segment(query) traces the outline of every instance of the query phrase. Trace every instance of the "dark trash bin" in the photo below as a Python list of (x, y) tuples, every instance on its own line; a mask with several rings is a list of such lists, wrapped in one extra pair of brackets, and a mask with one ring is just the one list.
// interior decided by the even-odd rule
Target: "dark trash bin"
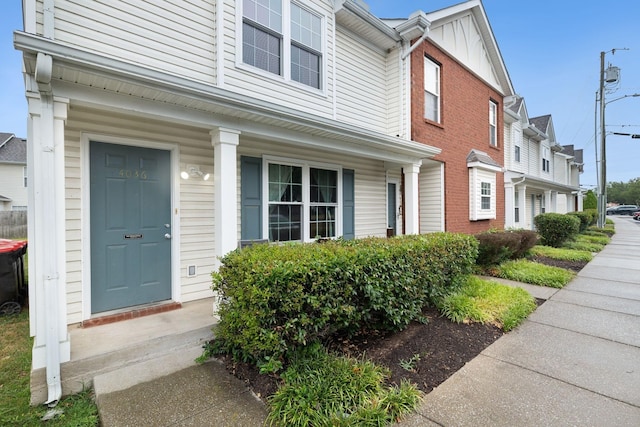
[(0, 239), (0, 315), (5, 314), (11, 314), (19, 312), (22, 304), (25, 300), (27, 295), (27, 286), (24, 265), (24, 258), (27, 248), (27, 241), (19, 241)]

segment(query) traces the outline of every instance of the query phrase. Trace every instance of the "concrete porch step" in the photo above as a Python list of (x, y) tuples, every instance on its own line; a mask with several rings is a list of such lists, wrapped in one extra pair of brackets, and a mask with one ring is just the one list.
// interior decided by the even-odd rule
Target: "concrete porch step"
[[(152, 380), (196, 364), (194, 359), (202, 354), (204, 343), (213, 338), (212, 327), (216, 321), (212, 314), (211, 299), (184, 304), (181, 309), (116, 323), (88, 328), (80, 328), (70, 331), (71, 353), (71, 361), (61, 364), (62, 395), (74, 394), (88, 388), (94, 388), (97, 395), (125, 389), (135, 384)], [(47, 400), (46, 369), (38, 369), (31, 372), (31, 404), (39, 404)]]

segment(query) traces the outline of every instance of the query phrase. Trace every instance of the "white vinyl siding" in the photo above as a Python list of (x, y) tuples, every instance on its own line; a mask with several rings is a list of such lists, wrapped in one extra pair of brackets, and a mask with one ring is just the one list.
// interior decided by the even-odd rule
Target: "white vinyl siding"
[(469, 194), (470, 220), (474, 221), (479, 220), (492, 219), (496, 219), (496, 173), (492, 171), (482, 169), (475, 167), (469, 168)]
[[(238, 192), (241, 188), (240, 159), (243, 155), (254, 157), (276, 157), (294, 158), (300, 161), (306, 161), (311, 164), (319, 159), (324, 163), (338, 165), (343, 169), (353, 169), (355, 176), (355, 237), (360, 238), (371, 236), (386, 237), (386, 186), (384, 162), (345, 156), (324, 151), (305, 148), (298, 148), (270, 143), (266, 143), (245, 138), (241, 140), (238, 155)], [(238, 217), (238, 224), (240, 224), (241, 210), (240, 199), (237, 207)], [(239, 233), (238, 239), (242, 238)]]
[[(82, 185), (88, 185), (88, 178), (81, 173), (81, 138), (81, 132), (109, 135), (163, 143), (180, 144), (180, 169), (189, 164), (198, 164), (202, 171), (213, 172), (213, 149), (208, 131), (170, 123), (148, 120), (78, 107), (70, 110), (65, 130), (66, 256), (67, 324), (82, 322), (83, 276), (83, 269), (82, 205), (89, 202), (82, 200)], [(214, 203), (213, 180), (180, 180), (180, 247), (179, 251), (180, 301), (185, 302), (212, 296), (210, 286), (210, 272), (215, 269)], [(187, 277), (188, 265), (196, 265), (197, 273), (196, 277)]]
[[(10, 205), (15, 206), (27, 206), (27, 189), (24, 185), (25, 178), (24, 171), (24, 165), (18, 164), (0, 163), (0, 195), (11, 199)], [(0, 204), (0, 210), (2, 210), (2, 204)]]
[[(322, 1), (312, 0), (303, 3), (319, 15), (323, 16), (324, 33), (323, 38), (323, 47), (322, 82), (320, 91), (311, 87), (259, 69), (243, 63), (242, 40), (242, 21), (241, 8), (235, 6), (241, 2), (225, 2), (223, 15), (224, 61), (224, 88), (233, 92), (275, 104), (305, 113), (313, 114), (328, 118), (333, 118), (333, 23), (333, 10), (332, 5)], [(283, 67), (291, 67), (285, 60)]]
[(387, 62), (384, 54), (361, 43), (354, 43), (353, 35), (339, 28), (336, 35), (338, 52), (337, 61), (336, 78), (338, 82), (336, 97), (336, 119), (341, 121), (384, 133), (388, 132), (387, 119), (387, 81), (386, 76)]
[(443, 168), (441, 163), (423, 165), (420, 170), (419, 177), (420, 225), (420, 233), (426, 233), (444, 231), (444, 216), (443, 177)]
[[(187, 8), (181, 0), (168, 0), (161, 2), (139, 0), (122, 0), (113, 2), (91, 1), (56, 1), (55, 6), (55, 40), (74, 47), (168, 73), (208, 83), (216, 83), (215, 45), (215, 2), (211, 0), (191, 0)], [(38, 10), (42, 10), (42, 5), (38, 4)]]

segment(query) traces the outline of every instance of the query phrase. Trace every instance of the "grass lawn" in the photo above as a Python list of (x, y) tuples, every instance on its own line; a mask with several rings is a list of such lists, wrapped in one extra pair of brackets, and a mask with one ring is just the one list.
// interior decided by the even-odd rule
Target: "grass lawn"
[(0, 426), (61, 426), (98, 426), (97, 408), (89, 391), (62, 399), (55, 408), (63, 413), (51, 420), (44, 422), (41, 418), (47, 413), (48, 408), (44, 406), (30, 407), (30, 377), (32, 340), (29, 335), (29, 328), (28, 311), (24, 310), (20, 315), (0, 317)]

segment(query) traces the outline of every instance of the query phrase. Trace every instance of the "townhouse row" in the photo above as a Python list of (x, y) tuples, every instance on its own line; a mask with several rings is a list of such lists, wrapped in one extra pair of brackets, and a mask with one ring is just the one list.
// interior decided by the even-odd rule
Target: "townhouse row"
[[(29, 210), (31, 334), (35, 337), (32, 368), (52, 371), (72, 358), (68, 327), (119, 311), (161, 301), (182, 303), (211, 296), (210, 277), (221, 255), (251, 241), (313, 241), (318, 238), (352, 238), (447, 231), (471, 233), (502, 227), (532, 228), (532, 217), (543, 211), (563, 212), (581, 209), (579, 174), (582, 170), (581, 151), (557, 144), (550, 116), (529, 118), (523, 99), (516, 94), (480, 0), (472, 0), (430, 13), (419, 11), (404, 19), (379, 19), (362, 0), (228, 0), (76, 2), (61, 0), (23, 0), (25, 30), (14, 33), (14, 46), (23, 52), (26, 95), (29, 108)], [(56, 390), (55, 375), (49, 390)]]

